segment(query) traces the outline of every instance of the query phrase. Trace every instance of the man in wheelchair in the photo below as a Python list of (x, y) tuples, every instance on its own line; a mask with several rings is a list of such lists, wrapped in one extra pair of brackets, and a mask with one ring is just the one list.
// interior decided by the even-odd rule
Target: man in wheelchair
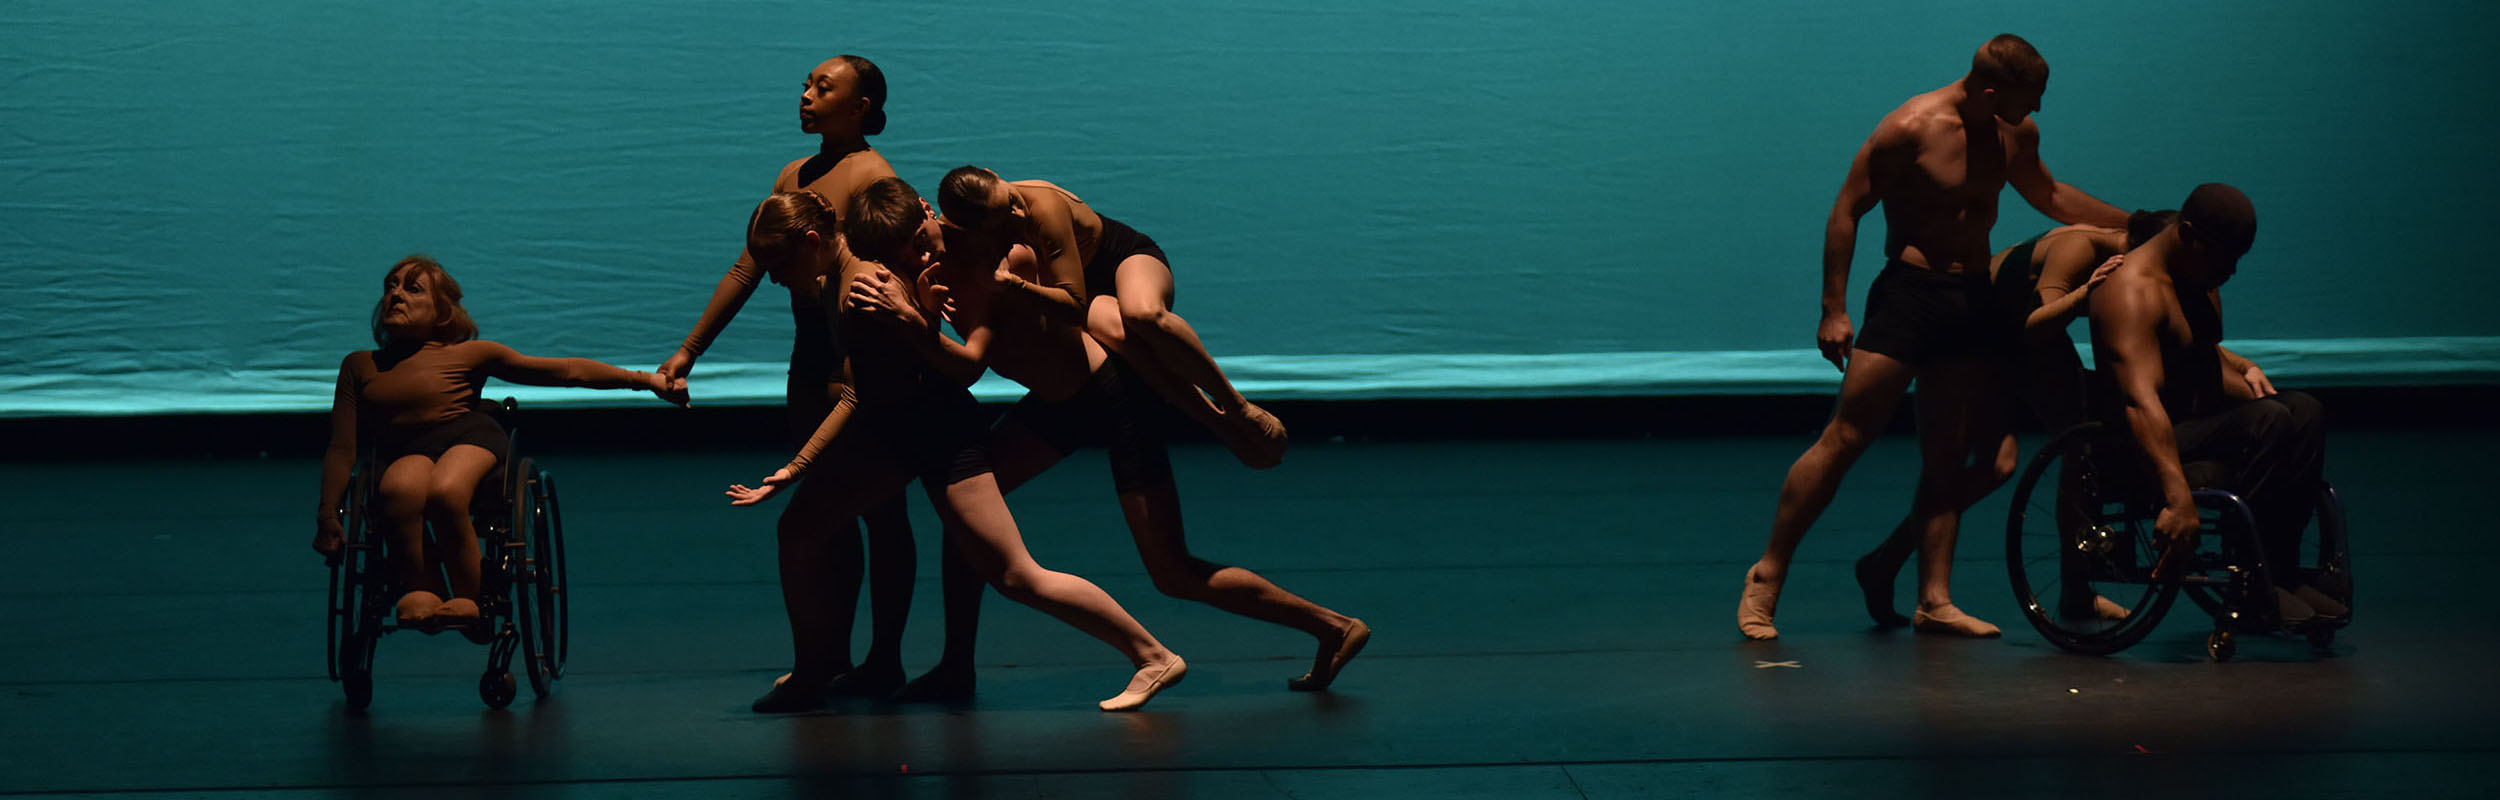
[[(2143, 454), (2163, 504), (2154, 522), (2163, 549), (2154, 575), (2175, 578), (2195, 549), (2200, 524), (2193, 488), (2220, 488), (2236, 492), (2250, 508), (2262, 557), (2280, 568), (2294, 565), (2302, 533), (2314, 511), (2323, 469), (2323, 412), (2318, 402), (2303, 392), (2277, 392), (2253, 363), (2223, 351), (2218, 288), (2235, 274), (2239, 258), (2252, 246), (2257, 222), (2249, 198), (2231, 186), (2210, 183), (2198, 186), (2181, 206), (2178, 220), (2131, 252), (2096, 292), (2089, 311), (2091, 337), (2101, 379), (2110, 382), (2125, 429)], [(2339, 587), (2314, 587), (2291, 569), (2274, 570), (2274, 600), (2286, 625), (2349, 614)]]

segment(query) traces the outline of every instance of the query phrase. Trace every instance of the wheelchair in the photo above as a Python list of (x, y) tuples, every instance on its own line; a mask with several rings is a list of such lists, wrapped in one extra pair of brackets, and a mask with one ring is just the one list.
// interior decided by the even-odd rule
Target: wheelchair
[(381, 637), (404, 630), (457, 631), (487, 646), (487, 662), (478, 684), (479, 696), (490, 708), (506, 708), (519, 692), (510, 665), (517, 651), (535, 696), (544, 698), (563, 674), (569, 647), (569, 605), (564, 545), (554, 477), (521, 454), (518, 428), (511, 423), (518, 404), (509, 398), (483, 409), (503, 425), (512, 444), (474, 496), (470, 511), (480, 542), (482, 584), (478, 622), (423, 626), (398, 626), (394, 607), (402, 591), (388, 538), (377, 515), (379, 468), (366, 452), (340, 500), (345, 541), (339, 553), (329, 560), (330, 583), (326, 632), (329, 678), (342, 685), (350, 710), (362, 710), (372, 702), (375, 649)]
[[(2135, 443), (2123, 426), (2093, 421), (2064, 430), (2042, 446), (2021, 473), (2008, 516), (2006, 559), (2015, 598), (2029, 623), (2054, 645), (2074, 653), (2105, 655), (2131, 647), (2154, 629), (2183, 592), (2213, 620), (2205, 650), (2214, 662), (2230, 660), (2239, 634), (2282, 633), (2305, 637), (2312, 646), (2324, 651), (2353, 615), (2287, 624), (2281, 619), (2273, 591), (2279, 577), (2298, 575), (2352, 607), (2351, 569), (2343, 507), (2333, 487), (2321, 480), (2312, 528), (2319, 558), (2303, 565), (2297, 553), (2266, 553), (2247, 504), (2232, 492), (2204, 487), (2192, 493), (2201, 518), (2194, 553), (2181, 555), (2172, 575), (2156, 578), (2152, 572), (2161, 552), (2154, 522), (2164, 503)], [(2097, 595), (2128, 611), (2124, 619), (2107, 619), (2092, 610)], [(2197, 468), (2190, 464), (2190, 485), (2199, 485)]]

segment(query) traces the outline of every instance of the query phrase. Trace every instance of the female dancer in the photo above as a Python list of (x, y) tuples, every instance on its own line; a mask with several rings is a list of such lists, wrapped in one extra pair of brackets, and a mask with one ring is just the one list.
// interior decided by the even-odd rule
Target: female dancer
[[(1139, 383), (1125, 363), (1076, 326), (1052, 322), (1044, 304), (995, 282), (1008, 275), (1030, 284), (1040, 267), (1033, 248), (1017, 243), (1002, 253), (985, 249), (963, 228), (942, 224), (943, 238), (912, 235), (927, 225), (925, 205), (898, 195), (863, 195), (863, 208), (845, 221), (855, 251), (894, 263), (931, 264), (922, 274), (920, 304), (940, 308), (964, 338), (963, 344), (924, 337), (923, 351), (939, 361), (958, 354), (964, 365), (946, 371), (976, 378), (984, 365), (1028, 388), (1028, 394), (991, 428), (987, 444), (1000, 491), (1010, 492), (1083, 446), (1106, 446), (1115, 490), (1141, 559), (1158, 589), (1170, 596), (1202, 602), (1231, 612), (1303, 631), (1317, 639), (1318, 651), (1310, 671), (1287, 682), (1294, 690), (1323, 690), (1370, 639), (1369, 626), (1288, 592), (1247, 569), (1207, 561), (1191, 553), (1183, 534), (1179, 497), (1163, 440), (1145, 415), (1159, 399)], [(945, 568), (946, 648), (937, 667), (906, 686), (898, 700), (949, 700), (969, 696), (974, 689), (973, 656), (981, 582), (952, 557)], [(907, 291), (878, 273), (854, 283), (845, 298), (857, 309), (896, 320), (908, 319), (907, 309), (887, 300)], [(890, 208), (869, 205), (880, 198), (894, 200)]]
[(940, 185), (939, 203), (948, 221), (969, 231), (987, 247), (1001, 251), (1018, 244), (1032, 250), (1040, 264), (1036, 280), (1000, 273), (1003, 290), (1040, 302), (1053, 322), (1087, 330), (1102, 346), (1124, 358), (1156, 390), (1227, 444), (1242, 462), (1259, 470), (1279, 464), (1288, 443), (1285, 427), (1274, 416), (1244, 398), (1224, 376), (1189, 324), (1170, 309), (1176, 293), (1168, 258), (1151, 238), (1097, 212), (1070, 191), (1043, 180), (1005, 181), (990, 170), (967, 165), (951, 171)]
[[(842, 648), (826, 689), (837, 694), (881, 696), (903, 683), (900, 643), (911, 600), (916, 551), (901, 492), (865, 509), (872, 621), (871, 644), (865, 659), (853, 668), (847, 651), (862, 578), (860, 533), (857, 519), (785, 512), (779, 519), (781, 581), (792, 621), (825, 625)], [(795, 328), (786, 394), (793, 445), (809, 436), (829, 411), (840, 388), (840, 346), (817, 294), (818, 265), (804, 260), (786, 260), (768, 269), (743, 250), (678, 351), (657, 367), (678, 391), (684, 391), (693, 365), (766, 277), (788, 289)], [(773, 192), (815, 191), (838, 206), (870, 182), (896, 175), (888, 162), (865, 141), (885, 128), (886, 82), (878, 66), (857, 55), (841, 55), (814, 67), (803, 89), (799, 118), (801, 130), (821, 135), (820, 153), (788, 163), (774, 181)]]
[[(733, 485), (727, 493), (735, 505), (753, 505), (797, 482), (788, 514), (844, 516), (895, 492), (917, 474), (946, 526), (949, 545), (1005, 596), (1050, 614), (1118, 649), (1137, 669), (1123, 692), (1098, 704), (1105, 711), (1133, 710), (1186, 676), (1186, 662), (1163, 646), (1101, 589), (1081, 577), (1042, 569), (1027, 552), (981, 446), (984, 417), (960, 376), (946, 373), (922, 355), (935, 318), (911, 298), (894, 297), (887, 305), (909, 313), (899, 320), (877, 318), (837, 303), (832, 322), (848, 346), (842, 362), (847, 377), (833, 409), (795, 459), (756, 486)], [(886, 266), (842, 258), (834, 234), (835, 215), (821, 195), (779, 192), (762, 203), (751, 223), (748, 248), (762, 261), (809, 260), (835, 296), (868, 275), (893, 270), (901, 277), (873, 285), (892, 287), (918, 276), (929, 264), (891, 259)], [(815, 699), (809, 693), (826, 679), (821, 666), (834, 646), (820, 627), (793, 621), (799, 640), (800, 668), (758, 705), (796, 706)], [(903, 181), (885, 178), (865, 188), (844, 219), (855, 224), (864, 206), (920, 202)], [(837, 480), (799, 482), (813, 465)], [(916, 235), (934, 239), (937, 226), (929, 220)]]
[[(490, 377), (522, 384), (648, 390), (680, 405), (684, 398), (652, 372), (628, 371), (589, 359), (529, 357), (495, 342), (477, 339), (478, 329), (461, 305), (461, 287), (433, 259), (412, 254), (386, 272), (383, 295), (372, 312), (372, 332), (379, 349), (353, 352), (342, 361), (330, 417), (331, 433), (322, 468), (313, 548), (327, 556), (340, 550), (344, 532), (336, 510), (357, 456), (360, 432), (373, 434), (374, 463), (379, 467), (380, 518), (400, 557), (401, 583), (408, 591), (396, 602), (401, 624), (456, 624), (479, 618), (480, 549), (469, 511), (472, 493), (502, 458), (509, 441), (496, 421), (480, 410), (480, 386)], [(428, 552), (425, 533), (429, 521), (442, 551)], [(436, 579), (438, 563), (450, 574), (448, 590)]]

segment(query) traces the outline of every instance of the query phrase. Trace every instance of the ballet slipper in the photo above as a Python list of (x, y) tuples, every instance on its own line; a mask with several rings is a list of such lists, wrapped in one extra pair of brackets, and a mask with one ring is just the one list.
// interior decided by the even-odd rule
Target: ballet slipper
[(1350, 661), (1363, 650), (1371, 636), (1371, 629), (1362, 621), (1357, 618), (1333, 648), (1323, 643), (1320, 655), (1315, 661), (1313, 669), (1301, 676), (1288, 681), (1288, 688), (1294, 691), (1321, 691), (1327, 689)]
[(1232, 415), (1238, 432), (1227, 443), (1240, 461), (1253, 469), (1268, 469), (1279, 465), (1289, 444), (1287, 431), (1279, 419), (1254, 403), (1245, 401)]
[(764, 695), (751, 703), (751, 710), (756, 713), (771, 714), (802, 712), (823, 707), (827, 703), (823, 683), (812, 681), (792, 681), (789, 674), (776, 679), (772, 688)]
[(1174, 654), (1168, 661), (1141, 667), (1133, 676), (1126, 689), (1117, 696), (1101, 701), (1097, 707), (1107, 712), (1133, 711), (1140, 708), (1163, 690), (1179, 683), (1186, 676), (1187, 664)]
[(1934, 609), (1921, 608), (1914, 612), (1912, 625), (1920, 633), (1978, 638), (1994, 638), (2001, 635), (2001, 631), (1997, 626), (1967, 615), (1951, 604)]
[(1738, 619), (1740, 631), (1749, 639), (1760, 640), (1777, 639), (1778, 633), (1772, 622), (1781, 589), (1781, 584), (1759, 579), (1754, 570), (1749, 568), (1739, 606)]
[(403, 626), (423, 623), (436, 614), (444, 602), (439, 596), (429, 591), (415, 590), (404, 594), (396, 604), (397, 622)]

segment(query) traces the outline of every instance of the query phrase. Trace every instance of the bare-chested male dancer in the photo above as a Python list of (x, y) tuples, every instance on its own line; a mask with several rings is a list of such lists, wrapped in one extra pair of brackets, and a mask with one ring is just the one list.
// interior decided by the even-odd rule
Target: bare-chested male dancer
[[(1912, 98), (1883, 119), (1856, 155), (1827, 222), (1819, 347), (1845, 375), (1834, 415), (1818, 440), (1787, 472), (1766, 553), (1748, 572), (1737, 615), (1741, 633), (1752, 639), (1773, 639), (1777, 598), (1800, 540), (1835, 494), (1842, 476), (1882, 430), (1913, 380), (1920, 389), (1921, 475), (1907, 524), (1921, 531), (1919, 602), (1911, 623), (1922, 632), (1995, 637), (1998, 627), (1961, 613), (1950, 601), (1949, 578), (1960, 512), (2010, 475), (2016, 453), (2002, 443), (2003, 415), (1993, 376), (2016, 342), (1999, 332), (2004, 318), (1988, 289), (1989, 238), (2002, 188), (2009, 183), (2036, 209), (2062, 223), (2120, 227), (2125, 213), (2051, 177), (2038, 155), (2039, 128), (2028, 116), (2039, 108), (2049, 69), (2038, 52), (2018, 36), (2003, 33), (1978, 49), (1969, 74), (1949, 85)], [(1887, 265), (1869, 291), (1866, 334), (1854, 338), (1844, 299), (1859, 219), (1879, 203), (1885, 208)], [(1880, 623), (1898, 624), (1890, 609), (1890, 580), (1901, 564), (1861, 561), (1856, 572)]]
[[(872, 622), (871, 646), (864, 660), (853, 666), (847, 655), (863, 571), (858, 520), (786, 509), (777, 522), (780, 573), (785, 603), (793, 626), (822, 625), (840, 648), (836, 664), (794, 663), (796, 674), (823, 683), (805, 692), (775, 692), (796, 702), (758, 703), (758, 712), (809, 707), (818, 693), (881, 696), (901, 685), (900, 641), (910, 604), (916, 553), (902, 494), (898, 492), (860, 515), (867, 523)], [(829, 412), (842, 389), (841, 354), (817, 289), (816, 262), (796, 258), (762, 266), (751, 252), (742, 250), (679, 350), (656, 369), (682, 394), (694, 364), (767, 276), (789, 290), (795, 328), (786, 394), (792, 440), (805, 441)], [(839, 210), (871, 182), (896, 176), (891, 166), (864, 138), (885, 128), (887, 89), (881, 70), (866, 58), (842, 54), (815, 67), (806, 78), (799, 115), (801, 130), (821, 135), (820, 153), (788, 163), (773, 181), (772, 192), (814, 191)], [(794, 641), (810, 641), (810, 635), (794, 631)]]

